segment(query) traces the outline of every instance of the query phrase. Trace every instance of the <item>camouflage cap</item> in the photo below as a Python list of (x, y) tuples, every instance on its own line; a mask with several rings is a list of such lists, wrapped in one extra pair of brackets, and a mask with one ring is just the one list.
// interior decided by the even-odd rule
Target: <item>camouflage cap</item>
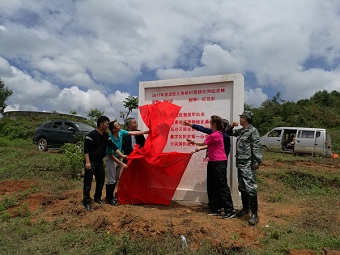
[(245, 117), (247, 119), (252, 119), (253, 117), (253, 113), (249, 111), (245, 111), (240, 115), (239, 116)]

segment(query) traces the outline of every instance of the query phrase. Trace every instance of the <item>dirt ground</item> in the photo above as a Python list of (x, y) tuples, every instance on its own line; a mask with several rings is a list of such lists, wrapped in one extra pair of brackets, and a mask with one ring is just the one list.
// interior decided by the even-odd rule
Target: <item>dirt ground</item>
[[(257, 227), (248, 226), (248, 217), (225, 220), (215, 216), (209, 216), (205, 213), (206, 209), (204, 205), (195, 203), (172, 202), (170, 206), (152, 205), (124, 205), (114, 206), (93, 204), (93, 212), (87, 212), (81, 204), (82, 190), (78, 189), (59, 194), (33, 193), (20, 203), (27, 203), (32, 216), (33, 220), (44, 219), (51, 222), (61, 218), (60, 227), (65, 229), (76, 226), (85, 226), (108, 233), (129, 233), (132, 238), (146, 237), (154, 238), (167, 232), (179, 237), (183, 235), (187, 238), (187, 242), (191, 250), (196, 250), (204, 240), (211, 240), (215, 246), (235, 249), (247, 246), (255, 247), (259, 245), (259, 238), (263, 236), (261, 229), (271, 227), (272, 222), (281, 225), (295, 215), (300, 214), (305, 208), (295, 204), (283, 205), (276, 203), (269, 203), (263, 200), (259, 193), (259, 213), (260, 221)], [(0, 199), (6, 196), (11, 196), (35, 186), (37, 183), (31, 180), (1, 181), (0, 190)], [(293, 255), (307, 255), (318, 254), (313, 251), (307, 250), (296, 250), (289, 253)], [(261, 167), (262, 171), (270, 171), (274, 166), (269, 162)], [(340, 251), (325, 250), (324, 253), (329, 255), (340, 254)], [(339, 171), (331, 166), (324, 165), (325, 171)], [(309, 163), (303, 167), (321, 168), (319, 165)], [(13, 217), (17, 211), (14, 207), (9, 209)]]

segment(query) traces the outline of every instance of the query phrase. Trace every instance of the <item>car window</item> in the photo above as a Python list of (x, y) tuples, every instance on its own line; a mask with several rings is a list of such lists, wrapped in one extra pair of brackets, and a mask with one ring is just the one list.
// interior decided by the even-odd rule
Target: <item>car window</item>
[(68, 122), (64, 122), (64, 126), (63, 124), (61, 128), (63, 130), (69, 130), (70, 127), (74, 128), (74, 125), (72, 123)]
[(62, 121), (56, 121), (55, 123), (54, 121), (52, 128), (55, 129), (59, 129), (62, 124)]
[(43, 123), (42, 127), (47, 128), (51, 128), (54, 122), (48, 122), (44, 124)]
[(80, 131), (84, 131), (89, 132), (95, 129), (94, 128), (94, 127), (91, 126), (83, 123), (77, 122), (75, 122), (75, 124), (78, 128)]
[(275, 130), (271, 131), (268, 135), (268, 137), (280, 137), (281, 133), (281, 130)]

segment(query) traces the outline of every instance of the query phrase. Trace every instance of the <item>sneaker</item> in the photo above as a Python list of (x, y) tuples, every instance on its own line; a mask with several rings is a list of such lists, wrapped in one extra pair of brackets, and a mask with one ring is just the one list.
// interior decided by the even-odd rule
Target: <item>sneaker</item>
[(101, 199), (94, 199), (94, 202), (100, 204), (98, 205), (103, 205), (103, 203)]
[(209, 212), (208, 211), (207, 215), (214, 216), (220, 216), (221, 214), (221, 210), (215, 210), (217, 211), (213, 210)]
[(91, 204), (85, 204), (84, 206), (87, 211), (92, 211), (92, 207)]
[(235, 217), (236, 215), (237, 214), (233, 211), (234, 212), (227, 213), (222, 216), (222, 219), (230, 219)]

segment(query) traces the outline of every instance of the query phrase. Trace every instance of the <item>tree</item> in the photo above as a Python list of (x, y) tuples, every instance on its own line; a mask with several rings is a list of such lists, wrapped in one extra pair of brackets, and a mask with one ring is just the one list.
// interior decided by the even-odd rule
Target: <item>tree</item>
[(264, 101), (261, 105), (263, 107), (273, 107), (278, 106), (284, 101), (281, 98), (281, 94), (278, 92), (272, 99), (268, 99)]
[(310, 99), (310, 103), (313, 104), (315, 104), (326, 107), (334, 107), (339, 108), (340, 106), (340, 92), (335, 91), (335, 90), (330, 93), (327, 92), (327, 90), (322, 90), (324, 91), (319, 91), (314, 94)]
[(7, 104), (5, 102), (9, 96), (13, 94), (12, 90), (9, 90), (2, 81), (0, 78), (0, 112), (3, 116), (4, 112), (4, 111), (7, 106)]
[(248, 104), (244, 103), (244, 110), (247, 111), (251, 111), (252, 110), (252, 106)]
[(86, 115), (89, 117), (89, 122), (87, 122), (91, 125), (95, 125), (96, 127), (97, 121), (97, 120), (99, 117), (104, 115), (104, 111), (100, 111), (97, 109), (96, 108), (94, 109), (91, 108), (90, 112)]
[(132, 111), (133, 109), (137, 109), (138, 107), (138, 97), (132, 96), (130, 96), (126, 98), (125, 99), (123, 102), (124, 107), (128, 109), (128, 112), (120, 112), (120, 117), (123, 118), (124, 122), (124, 124), (129, 115)]
[(331, 94), (329, 94), (327, 90), (322, 90), (324, 91), (319, 91), (314, 94), (310, 99), (311, 102), (315, 104), (317, 104), (321, 106), (325, 106), (327, 107), (331, 106), (332, 102), (331, 98)]

